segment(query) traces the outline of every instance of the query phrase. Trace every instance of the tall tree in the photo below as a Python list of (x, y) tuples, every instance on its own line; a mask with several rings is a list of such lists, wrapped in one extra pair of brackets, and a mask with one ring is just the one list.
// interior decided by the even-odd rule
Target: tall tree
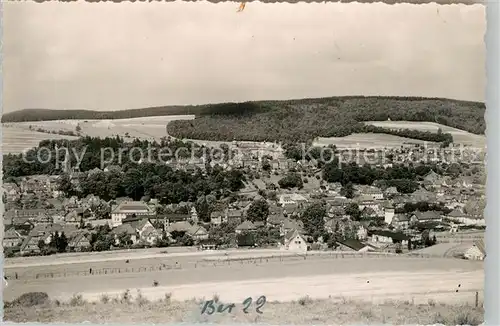
[(326, 209), (326, 204), (323, 202), (316, 202), (309, 205), (304, 211), (301, 216), (301, 219), (304, 224), (304, 228), (307, 233), (312, 236), (316, 240), (324, 231), (324, 218), (327, 212)]
[(247, 216), (250, 221), (254, 222), (258, 221), (261, 222), (265, 222), (269, 214), (269, 205), (265, 199), (260, 199), (252, 202), (247, 212)]

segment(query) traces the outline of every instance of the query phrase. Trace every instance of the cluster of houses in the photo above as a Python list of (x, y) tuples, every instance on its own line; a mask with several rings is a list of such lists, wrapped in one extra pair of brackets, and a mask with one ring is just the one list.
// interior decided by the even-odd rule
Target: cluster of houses
[[(194, 243), (205, 243), (210, 247), (209, 229), (225, 223), (236, 224), (235, 234), (251, 233), (263, 228), (279, 229), (280, 240), (275, 244), (284, 250), (301, 251), (325, 245), (320, 238), (315, 244), (304, 231), (304, 226), (300, 218), (302, 212), (313, 200), (322, 199), (327, 203), (327, 213), (323, 220), (327, 233), (341, 235), (335, 247), (345, 250), (366, 251), (389, 250), (407, 247), (409, 242), (421, 240), (421, 230), (416, 230), (413, 226), (427, 224), (433, 232), (446, 231), (455, 232), (461, 227), (484, 227), (484, 184), (476, 182), (472, 177), (451, 178), (441, 176), (432, 171), (424, 177), (418, 190), (411, 194), (400, 194), (394, 186), (384, 189), (373, 186), (356, 186), (354, 199), (341, 196), (341, 184), (323, 182), (321, 187), (290, 191), (276, 188), (278, 197), (269, 201), (269, 215), (264, 222), (252, 222), (247, 219), (247, 212), (252, 202), (265, 199), (255, 192), (246, 193), (236, 202), (223, 205), (212, 212), (208, 223), (201, 222), (192, 202), (178, 204), (186, 207), (185, 214), (158, 214), (158, 200), (136, 201), (127, 198), (117, 199), (107, 203), (92, 195), (80, 200), (75, 197), (63, 198), (56, 185), (57, 176), (35, 176), (24, 178), (19, 184), (3, 183), (3, 195), (6, 208), (4, 215), (5, 235), (3, 241), (4, 248), (11, 248), (23, 254), (39, 252), (40, 241), (49, 244), (54, 233), (65, 234), (68, 239), (68, 248), (75, 251), (88, 250), (93, 226), (109, 225), (117, 246), (126, 237), (128, 242), (135, 244), (155, 245), (159, 239), (181, 233), (192, 239)], [(273, 171), (291, 163), (281, 158), (282, 148), (275, 144), (264, 147), (250, 148), (247, 152), (270, 157)], [(413, 211), (402, 214), (398, 212), (408, 203), (441, 203), (451, 211), (448, 215), (440, 211)], [(98, 217), (94, 207), (109, 205), (110, 217), (103, 219)], [(360, 217), (354, 218), (348, 209), (354, 203), (359, 211)], [(37, 201), (39, 207), (30, 209), (18, 209), (18, 207), (28, 207)], [(245, 149), (245, 144), (238, 143), (233, 145)]]

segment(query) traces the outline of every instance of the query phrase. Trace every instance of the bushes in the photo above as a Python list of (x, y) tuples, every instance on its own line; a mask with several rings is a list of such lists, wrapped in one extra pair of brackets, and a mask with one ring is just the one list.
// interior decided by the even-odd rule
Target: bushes
[(12, 302), (11, 304), (20, 306), (25, 307), (30, 307), (45, 304), (49, 302), (49, 297), (47, 293), (43, 292), (29, 292), (23, 294)]

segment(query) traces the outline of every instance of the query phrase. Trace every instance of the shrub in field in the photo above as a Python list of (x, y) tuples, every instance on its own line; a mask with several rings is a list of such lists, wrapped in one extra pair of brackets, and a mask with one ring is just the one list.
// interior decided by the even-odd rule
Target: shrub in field
[(83, 296), (80, 294), (74, 294), (70, 300), (69, 304), (71, 305), (69, 306), (80, 306), (84, 304), (86, 302), (83, 300)]
[(130, 294), (130, 290), (128, 289), (126, 289), (124, 293), (122, 293), (121, 299), (121, 303), (130, 303), (132, 298)]
[(142, 307), (143, 306), (149, 303), (149, 300), (143, 296), (140, 290), (137, 290), (137, 296), (135, 300), (138, 305)]
[(303, 306), (307, 305), (311, 303), (312, 303), (312, 299), (307, 295), (306, 296), (299, 298), (298, 303)]
[(23, 294), (12, 302), (12, 305), (16, 305), (24, 307), (30, 307), (44, 304), (49, 302), (49, 297), (47, 293), (43, 292), (29, 292)]
[(104, 295), (101, 295), (100, 300), (101, 303), (106, 304), (110, 301), (110, 297), (106, 294), (102, 294)]

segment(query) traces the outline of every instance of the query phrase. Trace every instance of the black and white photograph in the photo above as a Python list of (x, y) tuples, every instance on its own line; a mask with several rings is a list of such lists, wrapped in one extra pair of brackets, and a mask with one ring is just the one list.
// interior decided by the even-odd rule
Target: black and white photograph
[(187, 323), (300, 325), (407, 324), (482, 325), (484, 320), (486, 168), (485, 101), (486, 77), (486, 8), (484, 4), (293, 2), (88, 2), (82, 0), (70, 2), (3, 2), (2, 72), (3, 76), (2, 148), (3, 280), (4, 323), (172, 324)]

